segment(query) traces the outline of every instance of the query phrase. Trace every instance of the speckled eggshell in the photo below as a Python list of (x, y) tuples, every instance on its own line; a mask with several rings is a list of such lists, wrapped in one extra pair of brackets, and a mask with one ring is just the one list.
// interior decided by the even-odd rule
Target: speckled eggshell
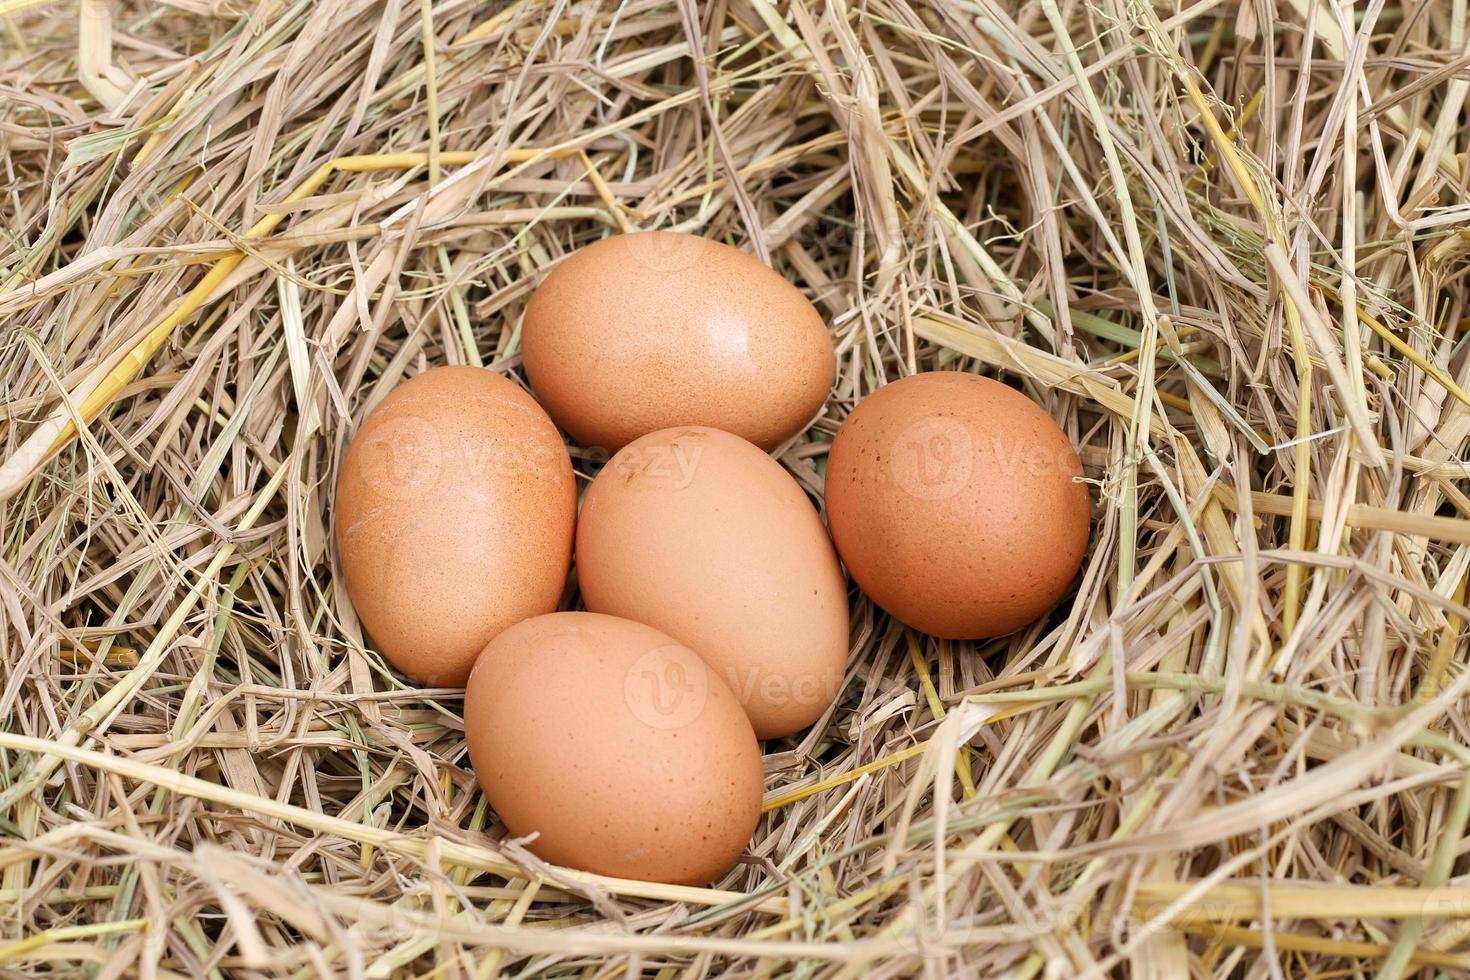
[(734, 695), (694, 652), (649, 626), (610, 616), (567, 611), (529, 619), (503, 632), (480, 655), (465, 693), (465, 732), (471, 763), (489, 802), (512, 836), (538, 835), (528, 848), (539, 857), (556, 864), (611, 876), (701, 886), (724, 874), (745, 848), (758, 821), (763, 785), (759, 744)]
[(847, 589), (837, 557), (816, 509), (794, 479), (764, 451), (739, 437), (712, 428), (681, 426), (645, 435), (624, 448), (602, 469), (585, 496), (577, 534), (578, 579), (587, 608), (649, 624), (697, 650), (736, 693), (760, 738), (781, 737), (807, 727), (822, 715), (840, 692), (849, 647)]
[(512, 381), (481, 367), (434, 367), (398, 386), (365, 417), (343, 457), (335, 497), (334, 526), (339, 558), (353, 606), (368, 634), (391, 664), (412, 679), (429, 686), (463, 686), (478, 653), (501, 631), (524, 618), (554, 610), (564, 589), (570, 562), (576, 506), (576, 490), (569, 455), (553, 423), (532, 397)]
[(695, 236), (665, 232), (619, 234), (579, 249), (554, 268), (532, 296), (524, 317), (522, 344), (525, 367), (533, 389), (556, 421), (584, 446), (615, 451), (645, 433), (676, 425), (707, 425), (728, 431), (768, 449), (800, 431), (821, 410), (834, 376), (834, 350), (822, 317), (798, 289), (760, 261), (736, 249)]
[(906, 624), (938, 637), (968, 639), (1004, 635), (1038, 619), (1063, 597), (1078, 572), (1089, 538), (1090, 504), (1077, 453), (1057, 424), (1025, 395), (994, 380), (956, 371), (918, 374), (887, 385), (860, 402), (841, 427), (831, 448), (825, 480), (827, 517), (837, 548), (851, 575), (875, 603)]

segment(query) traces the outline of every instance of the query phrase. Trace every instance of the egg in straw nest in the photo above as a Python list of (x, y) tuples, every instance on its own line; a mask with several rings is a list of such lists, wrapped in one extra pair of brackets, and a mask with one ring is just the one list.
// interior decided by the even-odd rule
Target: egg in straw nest
[(154, 3), (0, 0), (0, 833), (0, 970), (9, 975), (194, 977), (1198, 976), (1470, 974), (1465, 585), (1470, 558), (1464, 81), (1456, 72), (1470, 33), (1463, 4), (926, 2), (915, 1)]

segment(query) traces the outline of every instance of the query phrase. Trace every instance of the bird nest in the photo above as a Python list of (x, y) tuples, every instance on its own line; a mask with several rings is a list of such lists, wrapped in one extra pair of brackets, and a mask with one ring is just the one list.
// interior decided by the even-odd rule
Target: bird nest
[[(1470, 971), (1465, 586), (1470, 549), (1466, 327), (1465, 3), (801, 0), (564, 2), (0, 1), (0, 906), (0, 969), (13, 975), (189, 977), (792, 976), (1247, 976)], [(708, 889), (614, 880), (545, 865), (505, 835), (467, 768), (459, 691), (418, 689), (390, 670), (365, 638), (341, 587), (328, 528), (336, 469), (355, 424), (396, 382), (437, 364), (479, 364), (521, 381), (518, 326), (530, 291), (559, 256), (613, 232), (657, 228), (696, 232), (757, 254), (810, 296), (830, 324), (839, 370), (827, 410), (779, 458), (819, 502), (827, 446), (854, 403), (889, 379), (936, 368), (982, 372), (1026, 390), (1079, 446), (1094, 502), (1093, 543), (1075, 589), (1047, 620), (991, 642), (942, 642), (905, 630), (855, 592), (847, 683), (823, 725), (765, 746), (765, 813), (744, 857)], [(572, 451), (581, 481), (601, 463)]]

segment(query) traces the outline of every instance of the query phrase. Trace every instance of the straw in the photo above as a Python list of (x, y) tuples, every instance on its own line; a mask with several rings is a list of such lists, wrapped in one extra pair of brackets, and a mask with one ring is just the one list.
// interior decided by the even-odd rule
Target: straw
[[(1470, 973), (1466, 584), (1470, 579), (1470, 380), (1465, 108), (1470, 4), (1295, 0), (1285, 3), (957, 0), (532, 3), (108, 3), (92, 0), (0, 0), (0, 949), (0, 969), (21, 976), (480, 977), (1335, 976)], [(341, 588), (332, 530), (336, 472), (356, 425), (396, 384), (434, 364), (478, 364), (522, 382), (519, 323), (534, 287), (568, 253), (608, 235), (649, 228), (686, 230), (764, 256), (828, 321), (839, 361), (828, 406), (778, 457), (819, 505), (828, 449), (845, 416), (879, 385), (918, 371), (970, 371), (1001, 379), (1039, 404), (1077, 446), (1094, 512), (1088, 557), (1060, 606), (1012, 636), (939, 641), (898, 624), (853, 588), (848, 683), (819, 728), (766, 744), (762, 819), (741, 861), (706, 888), (605, 878), (542, 863), (507, 833), (468, 769), (460, 692), (418, 689), (385, 665)], [(573, 447), (583, 483), (598, 461)]]

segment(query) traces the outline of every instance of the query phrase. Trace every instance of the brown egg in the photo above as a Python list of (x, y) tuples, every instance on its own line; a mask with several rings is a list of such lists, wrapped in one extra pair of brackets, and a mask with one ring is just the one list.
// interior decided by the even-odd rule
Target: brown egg
[(845, 579), (819, 514), (795, 480), (759, 448), (731, 434), (707, 427), (677, 427), (646, 435), (621, 450), (600, 473), (586, 494), (577, 535), (578, 579), (587, 608), (649, 624), (696, 650), (733, 689), (761, 739), (788, 735), (813, 723), (832, 704), (841, 688), (848, 648), (848, 609)]
[(1004, 635), (1033, 621), (1053, 607), (1069, 588), (1085, 554), (1089, 533), (1089, 498), (1077, 453), (1056, 423), (1026, 396), (994, 380), (957, 372), (922, 373), (887, 385), (865, 398), (841, 426), (830, 451), (825, 486), (827, 516), (837, 548), (854, 579), (875, 603), (901, 621), (934, 636), (959, 639)]
[(412, 679), (430, 686), (463, 686), (479, 651), (503, 629), (527, 617), (554, 610), (566, 583), (573, 537), (577, 496), (569, 456), (553, 423), (530, 396), (513, 382), (485, 368), (440, 366), (399, 385), (365, 418), (343, 457), (335, 500), (335, 535), (347, 589), (362, 624), (390, 663)]
[(534, 390), (554, 419), (583, 445), (615, 451), (641, 435), (674, 425), (710, 425), (770, 448), (799, 432), (822, 408), (835, 373), (832, 343), (820, 314), (797, 288), (758, 260), (734, 248), (694, 236), (664, 232), (620, 234), (579, 249), (554, 268), (533, 295), (525, 313), (522, 342), (525, 367)]
[(744, 850), (759, 819), (763, 783), (759, 744), (732, 693), (693, 651), (648, 626), (610, 616), (567, 611), (529, 619), (503, 632), (479, 657), (465, 693), (465, 729), (471, 764), (490, 803), (512, 836), (538, 835), (529, 850), (547, 861), (604, 875), (701, 886), (722, 875)]

